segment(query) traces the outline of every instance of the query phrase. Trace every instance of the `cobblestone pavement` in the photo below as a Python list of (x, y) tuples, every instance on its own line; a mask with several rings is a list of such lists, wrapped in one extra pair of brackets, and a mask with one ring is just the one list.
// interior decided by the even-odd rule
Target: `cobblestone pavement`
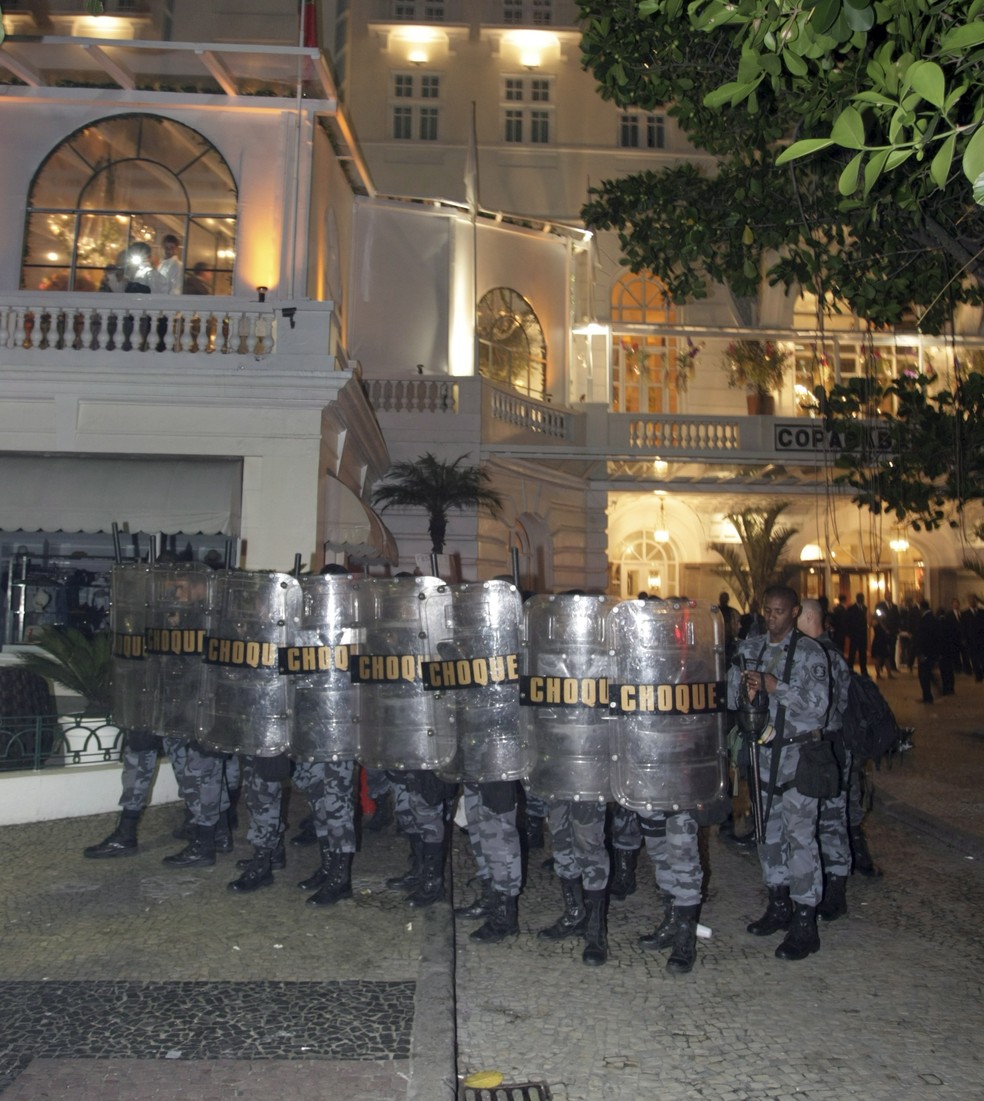
[[(535, 852), (520, 909), (521, 935), (499, 946), (481, 946), (467, 940), (468, 922), (458, 923), (456, 970), (459, 1074), (494, 1068), (510, 1083), (545, 1082), (555, 1101), (695, 1101), (845, 1101), (856, 1098), (872, 1101), (976, 1101), (984, 1096), (984, 1062), (981, 1051), (984, 884), (984, 813), (984, 687), (959, 677), (956, 694), (931, 707), (916, 703), (917, 679), (903, 672), (896, 681), (882, 683), (902, 723), (915, 726), (914, 749), (875, 774), (875, 808), (866, 825), (871, 849), (886, 875), (881, 879), (851, 878), (848, 891), (849, 916), (821, 928), (822, 951), (803, 962), (782, 962), (772, 955), (781, 936), (759, 939), (745, 933), (745, 923), (761, 914), (765, 898), (755, 854), (710, 834), (708, 898), (700, 918), (712, 935), (698, 944), (698, 964), (689, 976), (673, 977), (664, 972), (665, 953), (648, 953), (636, 945), (637, 935), (652, 930), (657, 900), (648, 858), (641, 856), (638, 893), (610, 906), (611, 959), (597, 970), (580, 963), (581, 942), (537, 942), (534, 931), (552, 922), (563, 908), (555, 881)], [(472, 862), (459, 837), (455, 845), (456, 882), (464, 883)]]
[[(181, 818), (177, 806), (153, 808), (142, 821), (140, 856), (108, 861), (83, 860), (80, 849), (109, 832), (111, 815), (0, 829), (3, 934), (0, 943), (0, 1095), (3, 1101), (267, 1101), (276, 1093), (295, 1101), (451, 1101), (457, 1019), (457, 1072), (493, 1068), (518, 1085), (543, 1084), (555, 1101), (826, 1101), (984, 1098), (984, 1067), (980, 1053), (984, 826), (984, 687), (958, 677), (956, 695), (922, 706), (914, 676), (883, 683), (902, 723), (916, 727), (913, 749), (875, 774), (875, 808), (866, 828), (884, 879), (851, 878), (848, 917), (821, 928), (822, 952), (798, 964), (774, 959), (778, 938), (751, 938), (743, 928), (765, 905), (755, 853), (710, 834), (708, 898), (701, 917), (712, 936), (699, 942), (697, 967), (690, 976), (667, 976), (664, 954), (644, 952), (635, 942), (656, 920), (656, 897), (648, 861), (641, 857), (638, 893), (610, 907), (611, 960), (601, 969), (583, 967), (580, 942), (542, 943), (534, 935), (561, 912), (557, 884), (535, 851), (520, 906), (521, 935), (499, 945), (475, 945), (467, 936), (473, 924), (452, 920), (446, 903), (416, 915), (382, 881), (405, 867), (406, 845), (393, 832), (367, 836), (354, 865), (355, 897), (327, 910), (307, 906), (294, 884), (314, 868), (314, 850), (291, 848), (273, 887), (244, 897), (225, 890), (246, 844), (209, 870), (170, 871), (159, 860), (181, 846), (169, 834)], [(469, 899), (473, 866), (463, 833), (455, 829), (452, 859), (457, 896)]]

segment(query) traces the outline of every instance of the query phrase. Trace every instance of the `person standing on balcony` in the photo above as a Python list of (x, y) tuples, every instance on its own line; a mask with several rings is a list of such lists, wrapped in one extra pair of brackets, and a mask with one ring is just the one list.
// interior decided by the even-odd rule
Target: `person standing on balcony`
[(152, 293), (160, 294), (169, 292), (167, 281), (153, 265), (151, 261), (151, 247), (145, 242), (139, 241), (132, 244), (127, 253), (125, 272), (127, 280), (124, 289), (126, 293), (148, 294)]
[(183, 294), (184, 274), (183, 264), (178, 257), (180, 246), (180, 240), (173, 234), (168, 234), (163, 237), (162, 245), (165, 257), (158, 264), (157, 273), (166, 283), (166, 294)]

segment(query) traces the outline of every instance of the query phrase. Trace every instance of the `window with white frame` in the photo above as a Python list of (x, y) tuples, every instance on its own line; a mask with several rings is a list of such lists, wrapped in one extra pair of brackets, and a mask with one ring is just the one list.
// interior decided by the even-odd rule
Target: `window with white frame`
[(395, 140), (409, 140), (438, 141), (440, 112), (436, 103), (441, 97), (441, 78), (439, 74), (425, 73), (398, 72), (393, 74), (392, 93), (392, 135)]
[(503, 23), (509, 25), (531, 24), (537, 26), (544, 26), (551, 25), (553, 21), (553, 7), (552, 0), (503, 0)]
[(393, 7), (393, 19), (403, 21), (443, 22), (445, 18), (445, 3), (430, 0), (395, 0)]
[(505, 76), (503, 80), (503, 136), (506, 143), (549, 144), (552, 116), (551, 97), (551, 77)]
[(619, 147), (627, 148), (664, 149), (666, 140), (665, 125), (665, 118), (664, 114), (630, 111), (621, 113), (619, 117)]

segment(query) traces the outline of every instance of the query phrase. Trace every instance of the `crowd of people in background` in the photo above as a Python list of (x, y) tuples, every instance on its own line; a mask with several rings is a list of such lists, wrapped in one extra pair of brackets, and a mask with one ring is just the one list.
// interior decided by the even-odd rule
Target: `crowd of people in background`
[(116, 262), (105, 267), (99, 290), (107, 293), (176, 294), (206, 295), (213, 293), (208, 283), (207, 264), (198, 260), (187, 273), (180, 256), (181, 241), (175, 234), (166, 234), (161, 241), (162, 254), (155, 264), (152, 246), (145, 241), (136, 241), (117, 255)]

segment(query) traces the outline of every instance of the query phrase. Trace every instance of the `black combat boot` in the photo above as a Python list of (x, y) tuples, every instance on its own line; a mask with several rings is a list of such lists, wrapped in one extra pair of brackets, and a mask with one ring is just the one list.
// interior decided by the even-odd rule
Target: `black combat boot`
[(228, 889), (240, 893), (248, 893), (273, 884), (274, 880), (272, 869), (272, 861), (273, 851), (256, 849), (253, 858), (247, 862), (242, 874), (238, 879), (228, 884)]
[(673, 930), (672, 949), (666, 965), (666, 971), (671, 974), (683, 975), (690, 972), (693, 968), (696, 958), (696, 946), (699, 905), (673, 906), (671, 918)]
[(203, 867), (211, 867), (215, 865), (216, 857), (215, 835), (216, 831), (215, 825), (209, 826), (197, 825), (195, 829), (195, 837), (182, 851), (162, 859), (162, 863), (170, 867), (180, 868)]
[(445, 857), (445, 847), (443, 842), (423, 842), (420, 877), (415, 890), (408, 897), (408, 904), (414, 908), (423, 908), (443, 900), (445, 896), (444, 871)]
[(853, 855), (853, 872), (871, 878), (880, 878), (883, 874), (882, 869), (874, 863), (869, 850), (863, 827), (859, 825), (850, 827), (849, 834), (851, 847)]
[(113, 832), (99, 843), (85, 848), (82, 852), (86, 858), (101, 859), (136, 855), (138, 850), (137, 839), (137, 827), (142, 811), (123, 810), (119, 818), (117, 825)]
[(480, 943), (497, 943), (509, 936), (518, 934), (518, 899), (514, 896), (509, 896), (493, 890), (490, 911), (486, 922), (470, 934), (470, 939)]
[(674, 939), (673, 906), (673, 896), (664, 892), (660, 895), (664, 906), (662, 921), (655, 929), (653, 933), (640, 936), (637, 943), (646, 950), (659, 951), (670, 947)]
[(307, 904), (319, 906), (331, 906), (343, 899), (352, 898), (351, 869), (354, 855), (349, 852), (331, 852), (325, 869), (325, 879), (319, 890), (306, 900)]
[(308, 816), (301, 821), (299, 828), (299, 832), (290, 839), (290, 844), (296, 846), (308, 846), (317, 843), (318, 839), (316, 833), (312, 816)]
[(230, 811), (226, 810), (220, 814), (216, 827), (215, 836), (215, 851), (218, 853), (228, 853), (233, 851), (234, 844), (230, 822)]
[(608, 953), (607, 930), (607, 890), (593, 891), (583, 891), (586, 914), (584, 929), (585, 947), (582, 954), (583, 964), (590, 966), (601, 966), (607, 961)]
[(196, 836), (196, 826), (191, 811), (185, 806), (183, 821), (180, 826), (174, 829), (171, 836), (176, 840), (193, 841)]
[(394, 822), (394, 801), (392, 793), (388, 791), (375, 800), (376, 806), (373, 815), (365, 821), (364, 828), (371, 832), (381, 832)]
[(584, 894), (581, 879), (559, 878), (564, 905), (564, 912), (552, 926), (540, 930), (537, 935), (538, 939), (554, 941), (583, 934), (587, 918)]
[(776, 949), (775, 956), (780, 959), (789, 960), (801, 960), (820, 949), (820, 941), (817, 929), (817, 908), (797, 903), (789, 927), (789, 931), (785, 939)]
[(610, 897), (620, 901), (636, 892), (637, 888), (636, 872), (639, 854), (639, 850), (625, 850), (615, 848), (614, 853), (614, 870), (610, 885)]
[(825, 880), (825, 886), (822, 900), (817, 908), (817, 916), (824, 921), (833, 921), (840, 917), (847, 915), (846, 892), (846, 876), (826, 875)]
[(332, 854), (327, 840), (319, 840), (320, 860), (319, 866), (311, 876), (297, 883), (298, 888), (305, 891), (316, 891), (323, 886), (327, 878)]
[(526, 843), (528, 851), (541, 850), (545, 848), (545, 818), (538, 816), (526, 816)]
[(404, 874), (386, 879), (385, 884), (387, 888), (411, 892), (415, 890), (420, 880), (422, 871), (423, 851), (423, 841), (419, 835), (411, 834), (408, 838), (410, 850), (408, 870)]
[(750, 934), (757, 936), (768, 936), (778, 931), (788, 929), (793, 913), (793, 908), (790, 899), (788, 886), (768, 887), (769, 899), (767, 909), (761, 918), (745, 927)]
[[(271, 860), (271, 868), (274, 870), (282, 870), (286, 868), (286, 850), (282, 834), (272, 851)], [(248, 867), (253, 861), (254, 857), (240, 859), (236, 863), (237, 868), (244, 869)]]
[(456, 917), (471, 919), (478, 919), (488, 917), (492, 911), (495, 892), (490, 879), (479, 877), (479, 894), (469, 906), (456, 907), (454, 912)]

